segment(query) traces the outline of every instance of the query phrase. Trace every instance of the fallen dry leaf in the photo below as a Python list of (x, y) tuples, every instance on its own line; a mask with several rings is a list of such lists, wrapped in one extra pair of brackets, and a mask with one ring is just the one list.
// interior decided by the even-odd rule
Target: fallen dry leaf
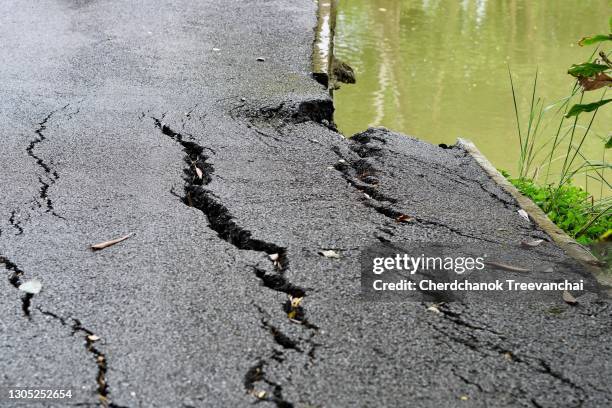
[(33, 279), (25, 282), (21, 284), (18, 288), (20, 290), (24, 292), (32, 295), (37, 294), (41, 291), (42, 287), (42, 283), (38, 280), (37, 279)]
[(300, 306), (301, 302), (303, 299), (303, 297), (291, 297), (290, 295), (290, 298), (291, 308), (294, 309), (298, 308)]
[(574, 305), (578, 303), (577, 300), (569, 291), (565, 290), (564, 289), (562, 296), (563, 299), (567, 304)]
[(402, 214), (396, 218), (395, 220), (396, 222), (400, 222), (407, 223), (412, 222), (416, 219), (405, 214)]
[(612, 78), (604, 73), (600, 73), (592, 77), (587, 78), (583, 77), (579, 78), (578, 81), (585, 91), (590, 91), (599, 89), (605, 87), (612, 87)]
[(88, 335), (87, 338), (89, 341), (94, 342), (100, 340), (100, 337), (94, 334), (90, 334), (92, 335)]
[(275, 267), (280, 267), (280, 261), (279, 263), (280, 257), (281, 256), (277, 253), (273, 254), (270, 254), (269, 257)]
[(543, 243), (545, 241), (542, 239), (535, 239), (537, 240), (527, 241), (523, 241), (521, 242), (521, 246), (525, 248), (531, 248), (536, 247)]
[(319, 253), (327, 258), (336, 258), (336, 259), (340, 258), (340, 256), (336, 251), (330, 250), (321, 250), (323, 251), (319, 251)]
[(514, 266), (502, 263), (492, 262), (484, 262), (485, 264), (486, 265), (499, 269), (516, 272), (529, 272), (529, 270), (524, 268)]
[(427, 310), (438, 314), (441, 314), (440, 310), (434, 305), (427, 307)]
[(261, 399), (265, 399), (267, 395), (266, 391), (259, 391), (253, 390), (253, 394), (256, 398)]
[(520, 209), (517, 211), (519, 215), (520, 216), (524, 219), (528, 221), (529, 221), (529, 217), (528, 213), (524, 210), (522, 209)]
[(93, 245), (91, 245), (91, 249), (95, 251), (96, 250), (100, 250), (116, 244), (123, 241), (127, 239), (133, 235), (133, 233), (131, 233), (119, 238), (107, 241)]

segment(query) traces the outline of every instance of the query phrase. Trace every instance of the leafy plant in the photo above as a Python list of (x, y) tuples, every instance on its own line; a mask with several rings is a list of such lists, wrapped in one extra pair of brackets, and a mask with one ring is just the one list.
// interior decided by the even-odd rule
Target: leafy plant
[[(606, 89), (612, 85), (612, 64), (604, 52), (600, 52), (595, 60), (596, 50), (587, 62), (573, 65), (567, 72), (577, 80), (568, 96), (550, 105), (544, 105), (544, 99), (537, 95), (538, 73), (536, 72), (531, 92), (531, 100), (527, 119), (522, 122), (512, 75), (509, 71), (520, 149), (518, 168), (518, 178), (512, 178), (508, 173), (502, 172), (523, 194), (531, 198), (548, 216), (558, 226), (582, 243), (589, 243), (612, 232), (612, 198), (604, 197), (604, 187), (608, 192), (611, 186), (606, 177), (606, 172), (612, 166), (605, 161), (605, 149), (612, 148), (612, 136), (604, 139), (602, 161), (588, 159), (581, 150), (587, 137), (592, 137), (592, 127), (599, 109), (612, 100), (604, 98)], [(582, 38), (580, 45), (587, 45), (612, 40), (612, 34)], [(584, 103), (585, 92), (603, 88), (603, 93), (599, 101)], [(572, 184), (572, 180), (579, 176), (584, 176), (586, 182), (591, 181), (590, 188), (586, 190)], [(551, 168), (561, 162), (560, 174), (551, 174)], [(599, 199), (594, 198), (593, 180), (599, 188)], [(548, 133), (550, 124), (557, 120), (552, 133)], [(579, 122), (579, 118), (590, 113), (586, 121)], [(612, 17), (609, 24), (612, 33)]]
[(540, 207), (555, 224), (572, 236), (580, 243), (587, 244), (598, 240), (607, 232), (612, 230), (612, 217), (610, 212), (611, 206), (610, 200), (601, 200), (593, 203), (590, 193), (577, 186), (567, 184), (558, 189), (553, 186), (542, 186), (532, 180), (517, 178), (511, 178), (507, 172), (502, 171), (503, 175), (520, 191)]
[[(599, 52), (599, 60), (592, 62), (587, 62), (580, 64), (574, 64), (569, 68), (568, 73), (577, 79), (578, 82), (584, 91), (591, 91), (606, 87), (612, 87), (612, 78), (607, 74), (612, 73), (612, 63), (604, 51)], [(567, 118), (578, 115), (584, 112), (591, 112), (612, 101), (612, 99), (603, 100), (603, 96), (599, 102), (587, 104), (576, 104), (570, 109), (566, 115)], [(610, 30), (610, 34), (602, 34), (583, 38), (578, 43), (580, 46), (591, 45), (607, 41), (612, 41), (612, 16), (609, 21)]]

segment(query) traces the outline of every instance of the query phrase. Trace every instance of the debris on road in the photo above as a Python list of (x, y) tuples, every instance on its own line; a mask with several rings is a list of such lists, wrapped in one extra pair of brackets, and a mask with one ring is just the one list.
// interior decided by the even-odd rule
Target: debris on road
[(528, 269), (523, 268), (510, 265), (502, 263), (494, 262), (484, 262), (485, 265), (490, 266), (496, 269), (498, 269), (515, 272), (530, 272), (530, 270)]
[(529, 222), (530, 222), (529, 216), (527, 212), (525, 210), (521, 209), (520, 209), (516, 212), (518, 212), (519, 216), (522, 216), (521, 217)]
[(568, 304), (572, 305), (576, 305), (578, 303), (577, 299), (569, 292), (570, 291), (564, 290), (562, 296), (563, 300)]
[(333, 250), (322, 250), (318, 252), (321, 255), (327, 258), (333, 258), (338, 259), (340, 258), (340, 254)]
[(115, 239), (103, 242), (97, 244), (91, 245), (91, 249), (95, 251), (103, 249), (116, 244), (125, 240), (129, 238), (133, 235), (133, 232), (122, 237)]
[(407, 223), (412, 222), (416, 219), (413, 217), (411, 217), (405, 214), (402, 214), (396, 218), (396, 222), (401, 223)]
[(437, 306), (436, 305), (432, 305), (428, 307), (427, 310), (433, 312), (437, 314), (441, 314), (441, 312)]
[(202, 170), (195, 165), (194, 164), (195, 171), (198, 178), (198, 179), (202, 179), (203, 178), (203, 174)]
[(521, 242), (521, 246), (525, 248), (533, 248), (538, 246), (544, 242), (544, 240), (542, 239), (535, 239), (537, 240), (529, 241), (523, 241)]
[(37, 294), (41, 291), (42, 287), (42, 283), (38, 280), (37, 279), (33, 279), (25, 282), (21, 284), (18, 288), (20, 290), (24, 292), (32, 295)]

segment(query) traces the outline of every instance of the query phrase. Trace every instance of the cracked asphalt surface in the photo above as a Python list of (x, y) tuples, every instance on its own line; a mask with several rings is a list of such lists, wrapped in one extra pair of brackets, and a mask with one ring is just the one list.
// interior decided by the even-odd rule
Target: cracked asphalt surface
[[(376, 128), (348, 140), (327, 127), (333, 109), (328, 94), (308, 75), (316, 5), (310, 1), (150, 2), (65, 0), (21, 1), (5, 1), (0, 31), (1, 81), (0, 259), (6, 278), (0, 281), (0, 387), (73, 388), (73, 400), (39, 403), (30, 406), (199, 407), (243, 407), (259, 401), (266, 406), (291, 407), (413, 406), (426, 407), (612, 407), (612, 310), (588, 273), (553, 244), (544, 233), (517, 215), (515, 200), (495, 185), (468, 154), (459, 148), (445, 149)], [(531, 280), (584, 279), (587, 284), (577, 306), (566, 305), (559, 294), (501, 299), (470, 294), (459, 301), (439, 305), (437, 314), (424, 302), (373, 302), (359, 299), (360, 253), (365, 246), (388, 241), (405, 244), (427, 242), (471, 243), (490, 253), (503, 250), (512, 265), (554, 264), (554, 272), (532, 272)], [(16, 286), (32, 277), (42, 280), (43, 291), (25, 300)], [(89, 245), (134, 232), (128, 240), (99, 252), (89, 251)], [(520, 249), (521, 240), (546, 239), (539, 248)], [(340, 259), (321, 257), (323, 248), (337, 251)], [(397, 223), (398, 213), (414, 217), (414, 223)], [(502, 276), (520, 277), (518, 272), (496, 271)], [(4, 399), (0, 406), (24, 406)], [(303, 299), (292, 304), (287, 295)]]

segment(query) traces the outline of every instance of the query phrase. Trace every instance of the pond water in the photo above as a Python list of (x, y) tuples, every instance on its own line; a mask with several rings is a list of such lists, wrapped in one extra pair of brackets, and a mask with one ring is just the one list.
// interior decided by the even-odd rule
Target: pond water
[[(354, 67), (357, 79), (356, 85), (343, 84), (334, 94), (336, 110), (335, 119), (341, 131), (348, 136), (372, 126), (383, 126), (434, 143), (454, 144), (458, 136), (472, 140), (494, 165), (516, 174), (519, 146), (508, 71), (510, 66), (518, 93), (519, 109), (527, 115), (534, 75), (539, 70), (538, 92), (548, 104), (568, 95), (574, 83), (566, 71), (571, 64), (585, 62), (594, 51), (593, 47), (578, 47), (575, 42), (586, 35), (607, 32), (612, 6), (610, 0), (541, 1), (518, 0), (338, 0), (334, 55)], [(602, 140), (609, 134), (612, 118), (612, 105), (598, 112), (593, 133), (585, 142), (584, 153), (588, 158), (601, 160), (604, 153)], [(601, 97), (601, 91), (588, 96), (592, 99)], [(546, 134), (550, 135), (556, 126), (552, 126)], [(584, 186), (584, 179), (575, 181)]]

